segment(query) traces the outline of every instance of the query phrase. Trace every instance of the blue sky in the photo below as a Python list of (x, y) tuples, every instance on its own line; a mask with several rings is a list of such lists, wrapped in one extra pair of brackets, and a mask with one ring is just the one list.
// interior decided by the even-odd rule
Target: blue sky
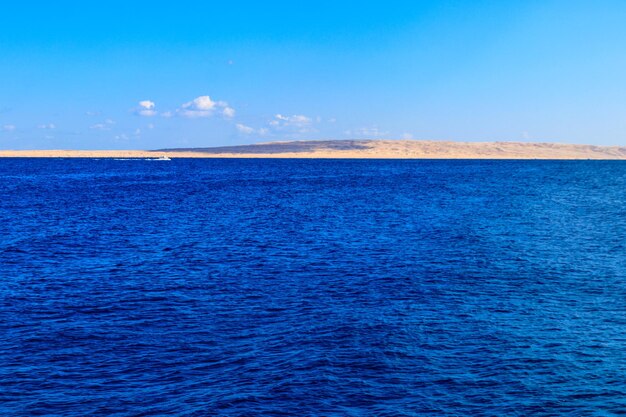
[(455, 1), (359, 2), (355, 1), (275, 2), (161, 2), (156, 0), (127, 2), (11, 2), (0, 13), (0, 148), (154, 149), (164, 147), (213, 146), (282, 140), (329, 139), (395, 139), (551, 141), (626, 146), (626, 1)]

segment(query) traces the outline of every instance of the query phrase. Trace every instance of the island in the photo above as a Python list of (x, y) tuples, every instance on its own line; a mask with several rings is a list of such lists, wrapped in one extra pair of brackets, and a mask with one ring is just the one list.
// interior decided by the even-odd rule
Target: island
[(419, 140), (313, 140), (305, 141), (270, 142), (246, 145), (198, 148), (173, 148), (150, 150), (0, 150), (0, 157), (59, 158), (240, 158), (309, 158), (332, 159), (528, 159), (597, 160), (626, 160), (626, 147), (585, 145), (557, 143), (501, 142), (466, 142)]

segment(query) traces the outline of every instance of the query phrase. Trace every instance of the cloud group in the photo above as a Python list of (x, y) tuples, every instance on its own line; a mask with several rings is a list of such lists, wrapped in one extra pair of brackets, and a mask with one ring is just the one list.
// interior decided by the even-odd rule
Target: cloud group
[(301, 134), (313, 132), (316, 130), (313, 127), (314, 122), (312, 118), (304, 115), (295, 115), (287, 116), (280, 114), (276, 114), (272, 119), (267, 122), (267, 127), (255, 128), (239, 123), (236, 126), (237, 131), (242, 134), (248, 135), (255, 134), (263, 136), (267, 135), (280, 134), (291, 136), (297, 136)]
[[(281, 137), (295, 139), (302, 138), (309, 134), (318, 132), (318, 125), (323, 122), (321, 117), (314, 118), (301, 114), (288, 115), (280, 113), (275, 114), (260, 126), (248, 125), (236, 119), (236, 110), (228, 102), (214, 99), (208, 95), (200, 95), (189, 101), (185, 102), (176, 108), (163, 111), (157, 111), (157, 104), (151, 100), (141, 100), (133, 112), (137, 115), (147, 117), (159, 116), (165, 118), (203, 119), (217, 117), (227, 120), (235, 119), (234, 128), (240, 135), (252, 135)], [(346, 134), (368, 137), (379, 137), (385, 135), (389, 132), (382, 132), (376, 127), (345, 131)], [(92, 129), (109, 130), (110, 126), (104, 123), (99, 123), (91, 126)], [(326, 121), (330, 123), (335, 123), (336, 119), (332, 118)], [(120, 135), (119, 139), (123, 139)]]
[[(232, 119), (237, 111), (225, 101), (213, 101), (210, 96), (204, 95), (182, 104), (179, 108), (174, 111), (165, 111), (160, 114), (161, 117), (170, 118), (176, 115), (187, 118), (208, 118), (218, 114), (227, 119)], [(135, 113), (140, 116), (149, 117), (155, 116), (159, 114), (156, 109), (156, 102), (149, 100), (143, 100), (138, 103), (138, 107), (135, 109)]]

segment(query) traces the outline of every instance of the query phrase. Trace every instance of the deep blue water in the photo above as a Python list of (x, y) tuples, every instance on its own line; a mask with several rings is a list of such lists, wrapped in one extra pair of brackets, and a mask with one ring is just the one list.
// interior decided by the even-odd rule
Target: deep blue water
[(470, 161), (197, 160), (152, 161), (0, 159), (0, 416), (152, 416), (256, 416), (473, 416), (626, 415), (626, 162)]

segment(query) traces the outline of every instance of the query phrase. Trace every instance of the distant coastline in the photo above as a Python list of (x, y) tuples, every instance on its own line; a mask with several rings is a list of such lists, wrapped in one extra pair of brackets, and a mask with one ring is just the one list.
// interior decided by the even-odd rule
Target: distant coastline
[(626, 147), (617, 147), (552, 143), (498, 142), (460, 142), (438, 141), (396, 140), (329, 140), (325, 141), (306, 141), (276, 142), (248, 145), (206, 148), (183, 148), (152, 150), (0, 150), (0, 158), (18, 157), (39, 158), (158, 158), (164, 156), (171, 158), (263, 158), (352, 159), (552, 159), (575, 160), (587, 159), (602, 160), (626, 160)]

